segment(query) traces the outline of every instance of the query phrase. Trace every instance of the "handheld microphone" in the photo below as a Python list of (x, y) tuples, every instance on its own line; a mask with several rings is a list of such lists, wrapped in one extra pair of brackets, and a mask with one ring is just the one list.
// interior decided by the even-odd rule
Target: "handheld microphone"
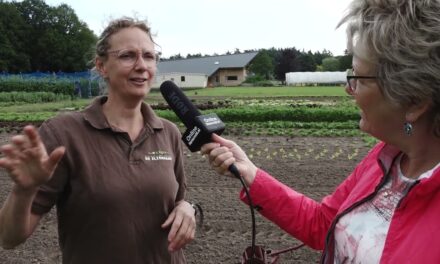
[[(187, 129), (182, 136), (182, 139), (191, 152), (199, 151), (202, 145), (211, 142), (211, 136), (213, 132), (219, 135), (224, 131), (225, 125), (215, 113), (204, 115), (201, 114), (198, 110), (190, 101), (178, 86), (173, 81), (164, 81), (160, 87), (160, 91), (170, 107), (184, 124)], [(265, 256), (257, 256), (256, 251), (255, 239), (256, 237), (256, 229), (254, 207), (250, 194), (246, 185), (237, 168), (234, 164), (231, 164), (228, 169), (234, 176), (240, 180), (246, 193), (250, 208), (252, 220), (252, 243), (248, 250), (246, 250), (243, 256), (243, 263), (249, 264), (266, 263), (261, 260)]]
[(187, 128), (183, 134), (182, 139), (186, 146), (193, 152), (199, 151), (202, 145), (211, 142), (211, 136), (213, 132), (219, 135), (224, 131), (225, 125), (215, 113), (204, 115), (202, 115), (199, 111), (190, 101), (177, 85), (171, 81), (164, 81), (160, 87), (160, 91), (170, 107)]

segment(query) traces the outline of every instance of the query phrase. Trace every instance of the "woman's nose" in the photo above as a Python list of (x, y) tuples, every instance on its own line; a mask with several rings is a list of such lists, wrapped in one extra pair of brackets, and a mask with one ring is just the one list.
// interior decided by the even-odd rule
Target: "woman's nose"
[(142, 58), (143, 57), (139, 57), (134, 66), (134, 69), (138, 71), (143, 71), (150, 70), (156, 67), (156, 61)]
[(354, 92), (353, 90), (348, 83), (348, 81), (345, 85), (345, 90), (348, 95), (354, 96)]

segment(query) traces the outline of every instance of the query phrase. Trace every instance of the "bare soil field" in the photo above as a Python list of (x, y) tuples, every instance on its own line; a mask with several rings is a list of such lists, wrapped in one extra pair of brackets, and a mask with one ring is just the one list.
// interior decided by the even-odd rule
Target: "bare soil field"
[[(360, 138), (326, 138), (302, 137), (298, 138), (282, 137), (241, 137), (229, 137), (239, 143), (257, 165), (270, 173), (283, 183), (317, 200), (321, 199), (328, 194), (349, 174), (356, 164), (366, 153), (368, 149)], [(186, 247), (185, 253), (189, 263), (201, 264), (212, 263), (240, 263), (240, 258), (243, 251), (251, 242), (251, 217), (249, 208), (238, 199), (238, 194), (242, 184), (236, 179), (217, 176), (209, 167), (204, 157), (197, 153), (188, 152), (186, 154), (186, 164), (188, 179), (188, 189), (187, 200), (198, 203), (203, 207), (205, 218), (204, 225), (198, 228), (196, 240)], [(46, 215), (40, 225), (31, 238), (22, 245), (13, 250), (0, 250), (0, 263), (29, 264), (27, 263), (56, 264), (61, 263), (58, 246), (55, 210)], [(300, 242), (286, 234), (276, 226), (256, 213), (257, 229), (256, 243), (270, 249), (277, 250), (300, 244)], [(304, 247), (298, 250), (282, 255), (279, 263), (318, 263), (321, 252)], [(2, 169), (0, 175), (0, 204), (4, 201), (12, 184)], [(0, 134), (0, 144), (4, 143), (16, 130), (12, 130), (7, 133)]]

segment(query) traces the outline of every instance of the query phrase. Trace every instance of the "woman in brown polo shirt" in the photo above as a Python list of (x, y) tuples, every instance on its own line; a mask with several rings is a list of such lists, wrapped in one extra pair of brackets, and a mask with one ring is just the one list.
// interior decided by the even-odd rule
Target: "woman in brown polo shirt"
[(37, 132), (35, 128), (27, 126), (22, 134), (12, 138), (11, 142), (0, 149), (5, 155), (0, 161), (0, 166), (6, 169), (14, 183), (12, 190), (0, 212), (0, 242), (3, 248), (12, 248), (24, 242), (33, 232), (42, 216), (56, 204), (57, 210), (60, 248), (62, 252), (63, 263), (185, 263), (182, 247), (194, 238), (196, 224), (192, 206), (184, 200), (186, 186), (183, 165), (183, 155), (179, 130), (174, 124), (156, 116), (151, 107), (142, 101), (150, 89), (156, 72), (157, 55), (149, 27), (143, 22), (128, 18), (122, 18), (111, 22), (101, 35), (96, 47), (96, 69), (108, 84), (108, 96), (99, 97), (83, 111), (58, 116), (43, 123)]

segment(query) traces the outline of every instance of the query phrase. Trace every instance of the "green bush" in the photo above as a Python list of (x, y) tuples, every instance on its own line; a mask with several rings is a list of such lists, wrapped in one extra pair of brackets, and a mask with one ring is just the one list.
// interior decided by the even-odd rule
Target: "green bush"
[(58, 94), (57, 94), (50, 92), (0, 92), (0, 102), (5, 103), (3, 102), (22, 103), (38, 103), (53, 102), (72, 99), (70, 95)]
[(270, 80), (267, 80), (263, 81), (257, 82), (253, 85), (257, 86), (262, 87), (270, 87), (274, 86), (273, 82), (269, 81)]
[(63, 94), (67, 95), (74, 96), (74, 91), (75, 87), (73, 82), (65, 80), (48, 80), (44, 79), (40, 80), (34, 79), (27, 80), (23, 79), (0, 79), (0, 92), (48, 92), (58, 94)]
[(264, 81), (266, 79), (263, 76), (259, 75), (254, 75), (252, 76), (247, 76), (246, 81), (245, 79), (244, 83), (248, 83), (253, 84)]
[(99, 83), (97, 80), (91, 81), (87, 79), (82, 79), (78, 81), (81, 91), (81, 98), (85, 98), (94, 97), (100, 95), (99, 87)]

